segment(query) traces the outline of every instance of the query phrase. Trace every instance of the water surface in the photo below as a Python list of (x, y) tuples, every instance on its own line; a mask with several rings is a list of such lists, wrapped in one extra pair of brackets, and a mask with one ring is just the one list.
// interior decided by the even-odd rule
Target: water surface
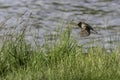
[[(26, 39), (30, 41), (32, 41), (34, 35), (36, 35), (36, 40), (37, 38), (40, 42), (41, 45), (44, 42), (43, 39), (45, 35), (49, 35), (48, 36), (50, 40), (51, 34), (53, 35), (56, 34), (56, 27), (61, 28), (61, 27), (66, 28), (68, 24), (72, 19), (73, 21), (73, 22), (77, 23), (80, 21), (84, 21), (88, 23), (96, 29), (99, 34), (94, 34), (92, 33), (89, 37), (81, 38), (79, 35), (80, 29), (78, 28), (73, 28), (71, 33), (78, 42), (80, 42), (80, 44), (87, 44), (92, 38), (96, 43), (98, 45), (103, 45), (103, 43), (106, 48), (115, 48), (115, 47), (120, 41), (120, 4), (120, 0), (0, 0), (0, 20), (1, 24), (3, 20), (3, 23), (7, 18), (11, 18), (7, 21), (6, 22), (6, 26), (2, 27), (1, 25), (0, 30), (0, 34), (1, 38), (5, 33), (9, 31), (10, 32), (14, 31), (15, 27), (18, 26), (16, 30), (18, 31), (16, 32), (22, 31), (24, 23), (30, 24), (28, 26), (31, 30), (28, 29), (26, 32)], [(24, 22), (20, 25), (19, 24), (20, 22)], [(71, 26), (74, 27), (78, 27), (76, 26)], [(63, 25), (64, 23), (64, 27)]]

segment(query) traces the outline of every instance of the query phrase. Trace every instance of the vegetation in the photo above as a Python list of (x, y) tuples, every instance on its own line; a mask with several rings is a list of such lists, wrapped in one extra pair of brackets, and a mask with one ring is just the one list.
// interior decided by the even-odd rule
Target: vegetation
[(0, 80), (119, 80), (120, 78), (120, 48), (119, 46), (114, 50), (112, 50), (110, 54), (107, 53), (105, 49), (105, 48), (98, 46), (96, 47), (92, 47), (88, 48), (88, 53), (84, 53), (83, 51), (83, 47), (82, 45), (78, 45), (76, 41), (70, 37), (70, 31), (68, 30), (63, 31), (59, 37), (57, 33), (55, 37), (57, 37), (60, 39), (57, 39), (48, 44), (47, 40), (45, 38), (45, 44), (42, 46), (36, 45), (38, 44), (36, 40), (35, 43), (37, 44), (33, 47), (28, 41), (27, 43), (24, 37), (26, 28), (21, 33), (13, 35), (10, 38), (6, 37), (3, 39), (2, 46), (0, 50)]

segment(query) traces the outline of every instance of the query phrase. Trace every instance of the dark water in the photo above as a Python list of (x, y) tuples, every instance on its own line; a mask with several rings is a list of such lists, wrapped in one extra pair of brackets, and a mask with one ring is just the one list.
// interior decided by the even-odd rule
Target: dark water
[[(98, 43), (91, 45), (100, 45), (105, 44), (103, 45), (107, 48), (114, 48), (120, 41), (120, 0), (0, 0), (0, 23), (8, 18), (10, 18), (7, 22), (6, 20), (6, 24), (4, 27), (0, 26), (0, 35), (1, 37), (4, 36), (4, 33), (9, 32), (7, 31), (12, 32), (14, 31), (14, 27), (18, 26), (16, 30), (18, 32), (22, 30), (23, 28), (24, 27), (18, 24), (22, 21), (23, 21), (23, 24), (27, 22), (29, 24), (28, 27), (30, 27), (31, 30), (28, 29), (26, 32), (26, 39), (32, 41), (34, 35), (35, 36), (36, 34), (36, 38), (41, 42), (39, 43), (43, 43), (43, 39), (44, 35), (47, 35), (48, 37), (52, 36), (49, 34), (56, 34), (56, 27), (60, 28), (63, 27), (65, 28), (70, 21), (73, 20), (73, 22), (77, 23), (82, 20), (88, 23), (96, 29), (99, 34), (92, 34), (88, 37), (84, 38), (80, 37), (79, 34), (80, 30), (77, 28), (78, 29), (73, 28), (71, 33), (77, 41), (83, 44), (85, 44), (91, 40), (89, 39), (93, 39), (93, 40)], [(75, 27), (77, 26), (73, 26), (71, 27)], [(22, 19), (21, 17), (22, 15)], [(63, 25), (64, 23), (64, 27)]]

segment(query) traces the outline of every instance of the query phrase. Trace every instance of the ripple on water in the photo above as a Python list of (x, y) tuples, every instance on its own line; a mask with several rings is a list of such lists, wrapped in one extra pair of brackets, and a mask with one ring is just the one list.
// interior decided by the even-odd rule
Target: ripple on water
[[(82, 20), (86, 21), (88, 23), (96, 29), (100, 35), (92, 33), (89, 37), (83, 38), (79, 37), (79, 32), (80, 32), (79, 28), (75, 29), (72, 29), (72, 33), (71, 33), (77, 41), (81, 41), (79, 42), (83, 44), (89, 42), (90, 42), (91, 39), (94, 39), (96, 41), (104, 41), (101, 43), (103, 43), (109, 46), (111, 46), (107, 44), (112, 44), (112, 41), (117, 42), (119, 42), (120, 40), (119, 35), (120, 37), (120, 27), (119, 29), (120, 23), (120, 17), (119, 19), (120, 11), (120, 0), (66, 0), (68, 1), (62, 0), (57, 1), (55, 0), (13, 0), (0, 0), (0, 21), (4, 20), (7, 17), (12, 17), (16, 19), (12, 20), (14, 19), (10, 19), (9, 23), (7, 23), (7, 25), (9, 29), (1, 28), (1, 34), (5, 34), (3, 33), (8, 31), (5, 30), (9, 30), (14, 28), (12, 27), (8, 26), (12, 24), (12, 26), (16, 25), (16, 21), (20, 18), (20, 15), (23, 15), (26, 10), (28, 13), (32, 13), (33, 14), (29, 17), (29, 21), (31, 22), (28, 23), (31, 28), (32, 26), (32, 30), (28, 32), (26, 36), (28, 35), (31, 38), (28, 38), (28, 40), (31, 39), (32, 34), (36, 33), (35, 31), (39, 30), (38, 33), (37, 39), (38, 39), (41, 41), (39, 42), (44, 41), (40, 38), (47, 34), (47, 32), (54, 32), (56, 28), (57, 27), (62, 28), (60, 27), (66, 28), (68, 24), (69, 21), (72, 20), (77, 23)], [(20, 28), (24, 28), (19, 26), (19, 28), (18, 30), (22, 30)], [(26, 15), (23, 17), (27, 18), (28, 16)], [(52, 35), (47, 35), (50, 36)]]

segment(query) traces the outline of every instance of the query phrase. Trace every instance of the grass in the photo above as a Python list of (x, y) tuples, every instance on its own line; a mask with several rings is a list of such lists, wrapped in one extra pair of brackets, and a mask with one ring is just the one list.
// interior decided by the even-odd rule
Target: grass
[(34, 46), (34, 47), (24, 39), (25, 35), (25, 30), (19, 34), (16, 34), (12, 37), (3, 39), (2, 46), (0, 50), (0, 80), (119, 80), (120, 78), (120, 47), (119, 47), (114, 50), (109, 54), (108, 54), (104, 48), (99, 46), (95, 47), (92, 47), (88, 48), (88, 52), (87, 54), (83, 53), (82, 48), (83, 50), (83, 46), (79, 46), (75, 40), (71, 37), (70, 36), (70, 31), (68, 30), (63, 31), (59, 37), (59, 40), (51, 41), (51, 44), (48, 44), (46, 39), (45, 41), (45, 44), (42, 46), (38, 46), (35, 40), (36, 46)]

